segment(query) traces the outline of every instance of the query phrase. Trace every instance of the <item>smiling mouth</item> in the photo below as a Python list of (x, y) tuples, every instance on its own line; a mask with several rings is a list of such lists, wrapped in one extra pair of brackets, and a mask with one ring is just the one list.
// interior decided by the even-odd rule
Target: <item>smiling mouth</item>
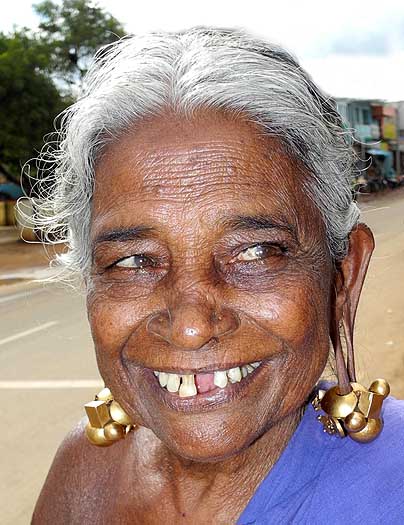
[(207, 393), (218, 388), (225, 389), (228, 385), (241, 382), (256, 370), (263, 363), (259, 361), (225, 370), (219, 370), (207, 373), (189, 374), (178, 374), (161, 371), (153, 371), (161, 388), (175, 395), (176, 393), (179, 397), (186, 398), (194, 397), (200, 394)]

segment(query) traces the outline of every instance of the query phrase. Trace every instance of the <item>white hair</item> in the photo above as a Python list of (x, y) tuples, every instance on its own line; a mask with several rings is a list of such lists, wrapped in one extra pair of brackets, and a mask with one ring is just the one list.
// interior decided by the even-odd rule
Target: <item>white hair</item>
[(236, 115), (243, 115), (260, 125), (265, 133), (277, 136), (286, 147), (286, 151), (302, 162), (309, 174), (305, 190), (320, 211), (325, 224), (329, 249), (334, 260), (341, 260), (346, 254), (349, 234), (359, 219), (359, 210), (353, 198), (354, 157), (350, 132), (345, 129), (332, 101), (324, 95), (291, 55), (279, 47), (254, 38), (242, 31), (211, 28), (195, 28), (178, 33), (157, 33), (126, 37), (101, 49), (87, 75), (80, 98), (62, 114), (57, 141), (46, 144), (39, 160), (41, 175), (36, 186), (40, 197), (36, 202), (36, 224), (43, 230), (45, 238), (67, 243), (68, 251), (59, 257), (59, 261), (66, 269), (86, 275), (91, 264), (89, 235), (94, 172), (95, 163), (103, 148), (143, 118), (159, 114), (165, 109), (191, 116), (197, 109), (210, 108), (230, 111)]

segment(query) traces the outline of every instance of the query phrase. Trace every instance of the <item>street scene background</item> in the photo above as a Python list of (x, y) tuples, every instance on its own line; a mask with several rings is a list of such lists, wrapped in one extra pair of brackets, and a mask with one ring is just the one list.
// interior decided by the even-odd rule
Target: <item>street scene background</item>
[[(399, 2), (387, 2), (383, 9), (359, 9), (345, 0), (327, 10), (321, 2), (313, 1), (311, 11), (296, 2), (293, 20), (287, 7), (265, 13), (244, 10), (232, 1), (230, 9), (207, 0), (205, 9), (190, 13), (187, 2), (178, 2), (177, 9), (167, 2), (157, 10), (155, 4), (135, 10), (133, 2), (115, 1), (66, 0), (38, 2), (33, 10), (30, 1), (22, 0), (11, 5), (0, 22), (0, 385), (1, 405), (0, 472), (1, 524), (29, 524), (35, 502), (58, 446), (66, 434), (84, 415), (83, 405), (93, 398), (102, 385), (98, 372), (86, 315), (84, 292), (81, 288), (48, 281), (56, 272), (48, 263), (65, 245), (41, 245), (41, 232), (33, 228), (28, 216), (34, 211), (25, 195), (36, 197), (35, 181), (42, 176), (34, 161), (29, 171), (22, 167), (41, 150), (44, 135), (52, 131), (54, 118), (77, 97), (91, 56), (100, 46), (128, 33), (159, 29), (174, 30), (201, 24), (244, 27), (267, 39), (274, 39), (294, 52), (313, 77), (330, 95), (353, 137), (358, 158), (357, 183), (361, 220), (370, 226), (375, 236), (376, 245), (359, 307), (355, 339), (358, 380), (367, 386), (376, 378), (383, 377), (390, 382), (393, 396), (404, 399), (404, 36), (404, 6)], [(324, 371), (325, 377), (333, 379), (331, 366)]]

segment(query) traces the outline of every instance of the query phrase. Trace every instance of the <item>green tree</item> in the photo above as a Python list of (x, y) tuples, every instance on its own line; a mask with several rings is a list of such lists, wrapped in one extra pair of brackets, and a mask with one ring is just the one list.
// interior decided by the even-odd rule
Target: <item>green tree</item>
[(24, 29), (8, 35), (0, 33), (0, 161), (5, 171), (10, 174), (18, 181), (23, 163), (36, 154), (41, 147), (43, 140), (43, 136), (51, 130), (54, 117), (65, 108), (69, 101), (60, 94), (49, 74), (49, 58), (41, 40)]
[(79, 84), (88, 67), (91, 58), (100, 46), (109, 43), (124, 35), (122, 25), (113, 17), (90, 0), (64, 0), (58, 3), (50, 0), (45, 0), (33, 6), (40, 19), (39, 31), (33, 32), (25, 28), (6, 34), (0, 32), (0, 164), (5, 172), (19, 180), (22, 165), (32, 157), (36, 157), (43, 144), (43, 137), (53, 130), (53, 119), (68, 105), (73, 102), (74, 84)]
[(39, 27), (41, 36), (49, 51), (50, 61), (54, 71), (59, 78), (71, 85), (81, 81), (88, 68), (89, 61), (97, 49), (122, 37), (125, 33), (123, 28), (119, 21), (99, 7), (90, 0), (65, 0), (60, 4), (50, 0), (45, 0), (33, 6), (40, 19)]

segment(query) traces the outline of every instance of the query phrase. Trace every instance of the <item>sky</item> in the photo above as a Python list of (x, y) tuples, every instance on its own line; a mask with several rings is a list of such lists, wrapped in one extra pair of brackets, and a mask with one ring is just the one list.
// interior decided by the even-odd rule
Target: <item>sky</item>
[[(178, 30), (193, 26), (210, 25), (225, 27), (241, 27), (267, 40), (280, 44), (293, 53), (319, 86), (330, 95), (338, 97), (377, 98), (393, 101), (404, 100), (404, 0), (340, 0), (336, 1), (318, 0), (232, 0), (100, 0), (96, 3), (110, 12), (121, 22), (129, 33), (141, 33), (153, 30)], [(1, 10), (0, 31), (11, 31), (14, 25), (34, 28), (38, 21), (31, 8), (33, 0), (14, 0)]]

